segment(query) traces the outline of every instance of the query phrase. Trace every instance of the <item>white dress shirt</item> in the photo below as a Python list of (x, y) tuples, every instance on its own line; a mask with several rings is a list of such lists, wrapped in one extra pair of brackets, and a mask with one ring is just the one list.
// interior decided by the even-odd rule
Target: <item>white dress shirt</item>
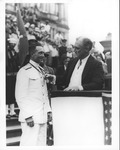
[(87, 61), (90, 55), (87, 56), (87, 57), (81, 60), (81, 63), (79, 59), (75, 67), (71, 77), (70, 82), (68, 87), (77, 87), (80, 89), (78, 90), (83, 90), (82, 84), (81, 80), (82, 82), (82, 74)]
[(51, 26), (49, 25), (45, 25), (45, 32), (46, 30), (49, 34)]

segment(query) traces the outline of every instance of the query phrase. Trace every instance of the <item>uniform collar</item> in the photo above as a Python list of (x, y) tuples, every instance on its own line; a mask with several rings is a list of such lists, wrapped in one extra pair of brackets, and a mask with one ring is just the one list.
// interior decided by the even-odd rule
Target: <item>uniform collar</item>
[(29, 61), (29, 62), (32, 66), (43, 74), (45, 74), (44, 68), (42, 68), (39, 64), (32, 60)]
[(34, 66), (37, 68), (39, 67), (39, 64), (34, 61), (30, 59), (30, 61), (29, 62)]

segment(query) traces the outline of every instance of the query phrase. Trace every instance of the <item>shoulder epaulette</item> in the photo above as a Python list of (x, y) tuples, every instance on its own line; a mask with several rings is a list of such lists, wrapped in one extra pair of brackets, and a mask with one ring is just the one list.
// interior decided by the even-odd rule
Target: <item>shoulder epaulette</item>
[(32, 66), (25, 68), (25, 70), (27, 70), (33, 67), (30, 67)]

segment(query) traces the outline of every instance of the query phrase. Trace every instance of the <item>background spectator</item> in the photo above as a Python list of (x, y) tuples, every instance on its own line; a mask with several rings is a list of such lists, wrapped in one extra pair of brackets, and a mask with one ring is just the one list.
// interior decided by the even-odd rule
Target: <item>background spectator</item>
[(45, 22), (45, 31), (48, 33), (50, 33), (51, 26), (49, 25), (49, 21), (47, 19)]
[[(17, 115), (14, 109), (15, 107), (16, 102), (15, 97), (15, 88), (16, 76), (17, 72), (19, 69), (19, 61), (18, 56), (15, 50), (14, 49), (15, 45), (14, 41), (10, 40), (8, 40), (6, 44), (6, 117), (8, 118), (12, 117), (16, 117)], [(9, 108), (10, 106), (10, 110), (9, 112)]]
[(62, 60), (62, 64), (59, 66), (58, 67), (56, 71), (56, 75), (58, 78), (57, 83), (56, 81), (57, 89), (58, 90), (63, 90), (64, 89), (63, 78), (64, 75), (67, 68), (67, 66), (71, 58), (71, 57), (66, 56), (66, 54), (63, 54), (61, 58)]
[(67, 48), (67, 54), (66, 55), (71, 58), (73, 58), (73, 54), (74, 56), (73, 52), (74, 52), (72, 45), (68, 45)]
[(56, 44), (56, 46), (57, 44), (59, 48), (61, 46), (61, 42), (63, 38), (63, 37), (60, 31), (58, 31), (55, 35), (54, 39)]
[(107, 63), (106, 63), (104, 58), (103, 60), (102, 54), (98, 54), (96, 57), (96, 59), (102, 63), (103, 69), (105, 74), (109, 73), (108, 72), (107, 67)]
[(107, 68), (109, 75), (112, 71), (112, 59), (111, 50), (110, 52), (106, 52), (105, 57), (107, 65)]
[(62, 55), (67, 53), (67, 48), (66, 44), (67, 40), (66, 39), (62, 39), (61, 42), (61, 46), (59, 48), (59, 60), (61, 65), (63, 63), (61, 59), (61, 57)]

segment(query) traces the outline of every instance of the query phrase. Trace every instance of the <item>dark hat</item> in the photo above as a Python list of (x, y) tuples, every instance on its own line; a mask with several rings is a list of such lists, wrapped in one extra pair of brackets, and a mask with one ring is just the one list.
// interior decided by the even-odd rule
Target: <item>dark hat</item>
[(49, 55), (50, 54), (46, 52), (44, 55), (46, 56), (44, 57), (48, 57)]
[(49, 20), (44, 21), (47, 23), (49, 23)]
[(66, 39), (62, 39), (62, 42), (66, 42), (67, 40)]
[(35, 46), (41, 46), (41, 45), (38, 41), (34, 39), (29, 39), (31, 40), (28, 40), (29, 47), (33, 46), (37, 47)]
[(68, 54), (63, 54), (61, 57), (61, 62), (64, 62), (68, 57), (69, 59), (71, 58), (66, 55)]

